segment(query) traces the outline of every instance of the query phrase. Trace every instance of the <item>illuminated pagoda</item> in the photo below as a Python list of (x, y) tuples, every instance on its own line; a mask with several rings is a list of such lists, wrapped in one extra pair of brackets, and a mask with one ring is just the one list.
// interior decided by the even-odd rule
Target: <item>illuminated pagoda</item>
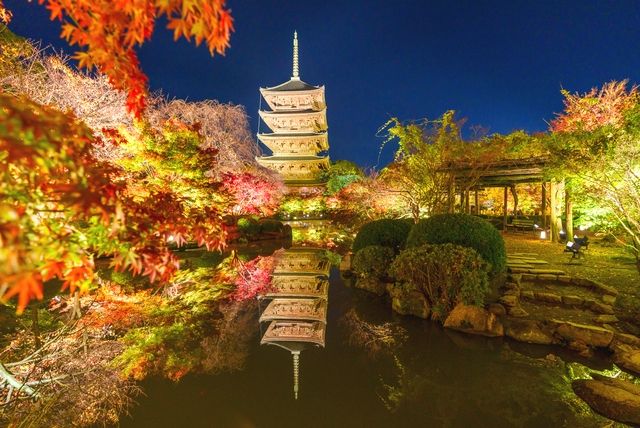
[(323, 184), (320, 178), (321, 172), (329, 168), (329, 157), (321, 154), (329, 149), (327, 131), (327, 124), (324, 86), (313, 86), (301, 80), (299, 76), (297, 31), (295, 32), (293, 43), (293, 72), (290, 80), (277, 86), (259, 89), (270, 110), (260, 110), (259, 115), (272, 132), (268, 133), (258, 133), (258, 139), (271, 150), (272, 155), (257, 157), (258, 163), (280, 174), (283, 178), (286, 185), (290, 187), (317, 186)]

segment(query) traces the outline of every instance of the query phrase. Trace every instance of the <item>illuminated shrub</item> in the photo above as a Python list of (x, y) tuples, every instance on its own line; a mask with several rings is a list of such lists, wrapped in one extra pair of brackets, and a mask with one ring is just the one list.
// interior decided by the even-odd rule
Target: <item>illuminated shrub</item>
[(491, 266), (492, 273), (498, 273), (504, 270), (506, 263), (506, 253), (504, 241), (498, 230), (485, 220), (466, 214), (441, 214), (422, 220), (412, 228), (407, 239), (407, 247), (415, 247), (425, 244), (441, 244), (450, 243), (475, 249)]
[(474, 249), (452, 244), (444, 244), (438, 245), (427, 244), (416, 247), (409, 248), (401, 252), (393, 262), (389, 270), (390, 275), (394, 277), (397, 283), (403, 284), (409, 288), (421, 291), (431, 307), (432, 318), (444, 320), (456, 304), (462, 302), (468, 305), (482, 305), (489, 289), (488, 280), (488, 274), (489, 266)]
[(360, 277), (382, 279), (387, 276), (388, 269), (392, 262), (395, 255), (392, 248), (376, 245), (367, 246), (359, 250), (355, 255), (352, 262), (352, 267), (355, 273)]
[(281, 233), (284, 228), (284, 224), (277, 220), (268, 219), (260, 220), (260, 231), (263, 233)]
[(407, 219), (381, 219), (364, 224), (358, 232), (353, 244), (353, 251), (356, 252), (365, 247), (375, 245), (391, 248), (397, 254), (404, 246), (412, 226), (411, 220)]
[(254, 217), (243, 217), (245, 218), (240, 218), (237, 222), (238, 231), (241, 235), (246, 238), (258, 236), (261, 230), (261, 226), (258, 219)]

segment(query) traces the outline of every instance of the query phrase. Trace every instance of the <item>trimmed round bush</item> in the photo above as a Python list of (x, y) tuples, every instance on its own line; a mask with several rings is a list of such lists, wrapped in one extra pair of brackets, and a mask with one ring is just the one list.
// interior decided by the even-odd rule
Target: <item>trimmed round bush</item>
[(238, 219), (237, 224), (238, 230), (240, 234), (246, 237), (254, 237), (260, 234), (261, 228), (260, 224), (257, 218), (249, 217), (245, 217)]
[(495, 274), (503, 271), (506, 265), (506, 252), (503, 238), (498, 230), (485, 220), (466, 214), (441, 214), (425, 219), (414, 225), (409, 234), (406, 244), (407, 248), (419, 246), (425, 244), (439, 244), (450, 243), (475, 249), (491, 266), (491, 272)]
[(268, 219), (264, 219), (260, 221), (260, 231), (263, 233), (281, 233), (284, 228), (284, 224), (278, 220)]
[(404, 246), (410, 231), (413, 224), (410, 219), (381, 219), (364, 224), (358, 232), (353, 243), (353, 251), (356, 252), (367, 246), (377, 245), (392, 248), (395, 253), (398, 253)]
[(390, 275), (394, 277), (396, 281), (423, 292), (430, 306), (433, 318), (443, 321), (456, 304), (462, 302), (468, 305), (482, 305), (489, 289), (488, 274), (489, 265), (474, 249), (452, 244), (426, 244), (421, 246), (406, 249), (399, 254), (393, 262), (389, 270)]
[(366, 278), (374, 278), (381, 279), (387, 276), (389, 266), (391, 265), (395, 255), (393, 249), (382, 246), (374, 245), (365, 247), (356, 252), (352, 262), (352, 267), (354, 271), (358, 276)]

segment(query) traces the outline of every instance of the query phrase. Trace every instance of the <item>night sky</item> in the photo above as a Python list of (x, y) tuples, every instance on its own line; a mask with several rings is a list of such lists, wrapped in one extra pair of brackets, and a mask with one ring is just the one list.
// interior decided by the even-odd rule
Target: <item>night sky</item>
[[(192, 100), (211, 99), (245, 105), (255, 132), (260, 87), (271, 86), (287, 81), (291, 74), (291, 42), (294, 29), (299, 33), (301, 78), (310, 84), (326, 85), (331, 159), (352, 159), (363, 166), (376, 166), (380, 141), (375, 135), (379, 126), (394, 115), (402, 119), (433, 118), (452, 108), (471, 125), (478, 124), (502, 134), (517, 129), (532, 131), (546, 130), (546, 124), (562, 107), (560, 88), (581, 92), (612, 79), (627, 79), (640, 83), (640, 2), (636, 0), (506, 1), (473, 0), (461, 1), (344, 0), (340, 1), (269, 0), (251, 1), (229, 0), (236, 26), (227, 56), (211, 58), (204, 47), (197, 48), (184, 40), (174, 43), (170, 32), (161, 26), (157, 28), (152, 41), (140, 50), (142, 66), (149, 77), (152, 91), (160, 89), (167, 95)], [(35, 1), (6, 0), (5, 5), (15, 13), (11, 28), (15, 33), (73, 52), (59, 37), (59, 24), (49, 22), (47, 11)], [(391, 147), (384, 149), (381, 165), (391, 159)]]

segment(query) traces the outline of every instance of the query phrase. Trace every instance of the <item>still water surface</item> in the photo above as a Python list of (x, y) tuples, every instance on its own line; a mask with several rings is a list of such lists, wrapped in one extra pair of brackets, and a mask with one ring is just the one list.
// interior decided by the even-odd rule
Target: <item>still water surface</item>
[[(571, 391), (569, 372), (573, 369), (580, 371), (584, 367), (570, 361), (572, 356), (556, 348), (529, 346), (507, 341), (470, 336), (446, 330), (432, 322), (394, 316), (387, 301), (351, 287), (335, 267), (331, 271), (325, 348), (315, 347), (303, 351), (300, 358), (300, 388), (298, 400), (294, 399), (292, 355), (286, 350), (275, 346), (260, 345), (260, 337), (266, 328), (259, 328), (257, 307), (255, 311), (254, 333), (246, 363), (241, 371), (216, 375), (191, 375), (177, 383), (155, 377), (142, 383), (146, 395), (140, 398), (130, 417), (122, 417), (121, 427), (424, 427), (601, 427), (606, 420), (593, 414)], [(363, 329), (389, 322), (405, 333), (405, 340), (390, 350), (372, 350), (370, 344), (353, 339), (354, 323), (346, 321), (350, 312), (367, 322)], [(591, 361), (591, 367), (601, 369), (608, 368), (606, 364)]]

